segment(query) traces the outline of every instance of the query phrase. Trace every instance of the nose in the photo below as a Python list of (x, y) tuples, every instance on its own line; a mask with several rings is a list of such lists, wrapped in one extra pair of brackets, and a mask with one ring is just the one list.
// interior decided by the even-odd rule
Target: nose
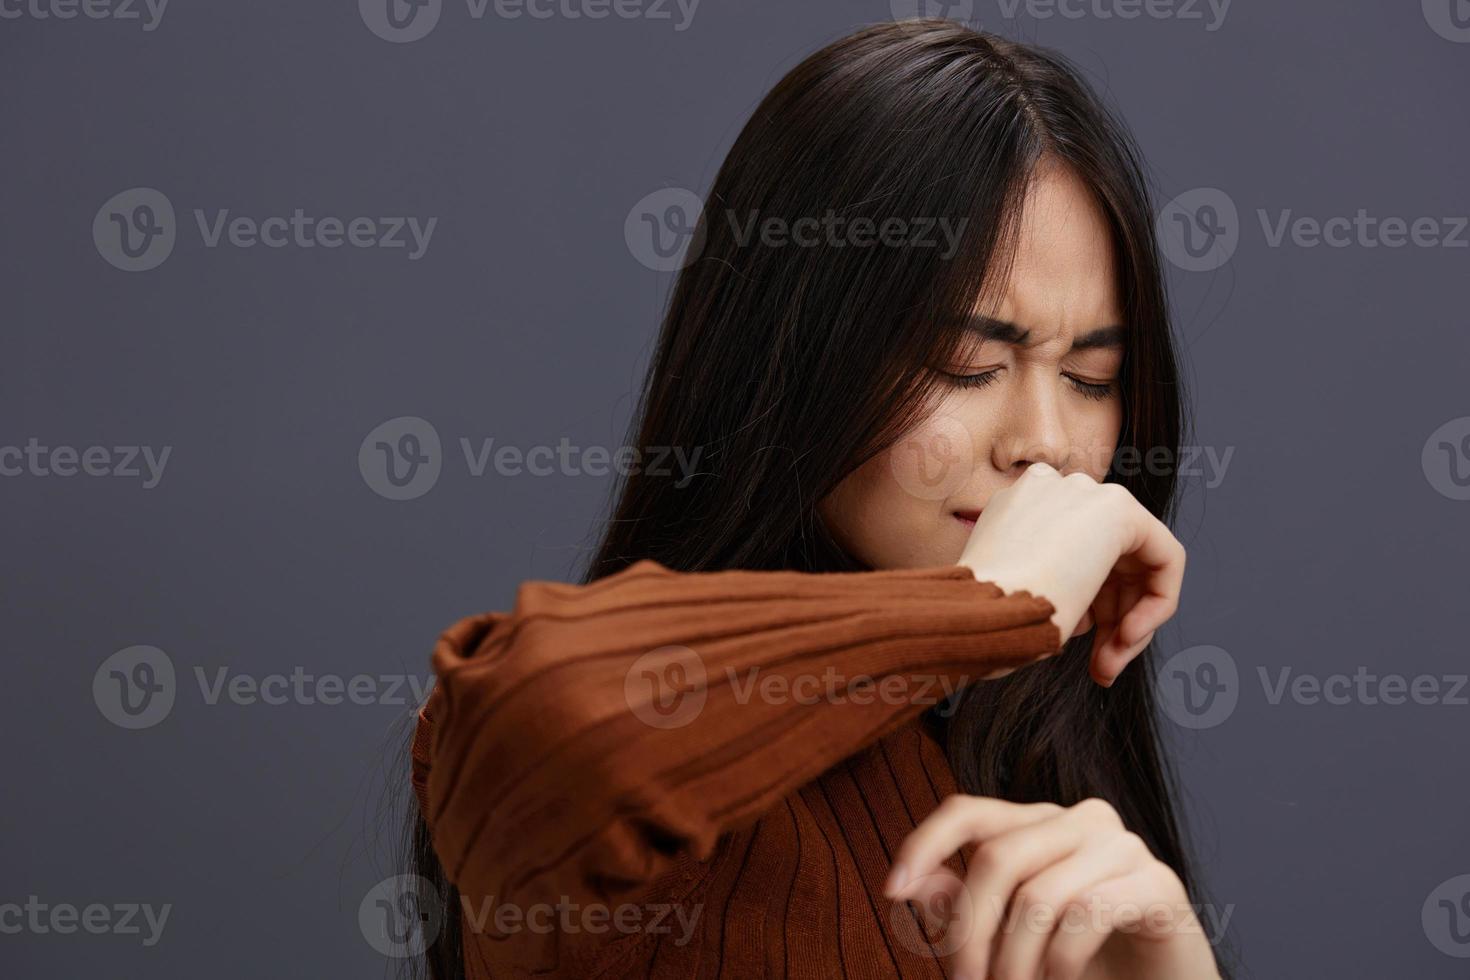
[(1057, 388), (1033, 378), (1014, 390), (1003, 411), (997, 435), (992, 447), (993, 463), (999, 471), (1018, 473), (1034, 462), (1045, 462), (1060, 471), (1065, 471), (1070, 457), (1070, 443), (1066, 433), (1062, 406)]

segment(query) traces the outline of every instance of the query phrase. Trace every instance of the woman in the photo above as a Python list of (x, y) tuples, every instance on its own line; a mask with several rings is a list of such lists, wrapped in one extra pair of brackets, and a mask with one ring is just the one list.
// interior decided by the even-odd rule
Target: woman
[[(640, 472), (628, 478), (583, 586), (526, 582), (512, 611), (469, 617), (445, 632), (433, 656), (439, 680), (414, 742), (418, 867), (450, 912), (428, 959), (434, 977), (967, 977), (1184, 979), (1219, 975), (1191, 901), (1191, 878), (1158, 748), (1148, 672), (1138, 659), (1176, 607), (1185, 554), (1165, 525), (1175, 487), (1172, 472), (1115, 465), (1125, 450), (1178, 449), (1179, 389), (1146, 189), (1129, 139), (1069, 68), (1052, 56), (941, 20), (872, 26), (829, 46), (797, 66), (762, 102), (732, 148), (708, 196), (693, 258), (677, 282), (641, 404), (636, 445), (702, 450), (700, 471), (685, 481)], [(925, 228), (959, 229), (953, 250)]]

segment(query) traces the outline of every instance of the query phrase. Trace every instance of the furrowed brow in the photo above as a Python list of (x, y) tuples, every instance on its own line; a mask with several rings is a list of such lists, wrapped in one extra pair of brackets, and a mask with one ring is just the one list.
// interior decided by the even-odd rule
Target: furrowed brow
[(1030, 336), (1030, 331), (1019, 328), (1016, 324), (981, 315), (975, 315), (967, 323), (967, 328), (978, 341), (996, 341), (1015, 346), (1025, 346)]
[[(1031, 330), (1019, 328), (1016, 324), (982, 315), (974, 315), (966, 324), (967, 328), (977, 341), (995, 341), (1014, 346), (1027, 347), (1031, 334)], [(1124, 333), (1122, 325), (1114, 324), (1094, 329), (1076, 338), (1071, 346), (1072, 351), (1121, 348), (1124, 343)]]
[(1109, 325), (1088, 332), (1076, 338), (1071, 349), (1075, 351), (1094, 349), (1106, 349), (1121, 348), (1124, 344), (1123, 326), (1119, 325)]

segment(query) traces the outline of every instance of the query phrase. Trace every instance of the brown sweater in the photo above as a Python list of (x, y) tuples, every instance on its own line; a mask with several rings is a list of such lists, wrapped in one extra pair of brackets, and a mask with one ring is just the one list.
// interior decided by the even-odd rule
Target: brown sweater
[(956, 787), (942, 749), (920, 716), (959, 686), (1059, 650), (1061, 642), (1048, 600), (976, 581), (966, 567), (825, 574), (730, 571), (679, 574), (647, 559), (587, 586), (532, 581), (521, 585), (513, 612), (468, 617), (444, 632), (432, 656), (438, 684), (421, 714), (413, 752), (413, 783), (439, 858), (461, 893), (466, 969), (470, 978), (938, 978), (948, 974), (943, 956), (904, 905), (895, 906), (880, 894), (894, 852), (908, 832)]

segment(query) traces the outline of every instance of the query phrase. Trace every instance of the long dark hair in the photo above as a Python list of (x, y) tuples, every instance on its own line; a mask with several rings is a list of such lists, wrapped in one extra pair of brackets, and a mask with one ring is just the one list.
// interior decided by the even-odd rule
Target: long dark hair
[[(1153, 211), (1139, 156), (1124, 127), (1059, 56), (941, 20), (912, 20), (867, 27), (830, 45), (798, 64), (765, 98), (734, 143), (708, 195), (694, 240), (698, 252), (678, 276), (639, 406), (631, 446), (700, 448), (698, 472), (686, 480), (639, 472), (626, 477), (584, 579), (592, 582), (647, 557), (680, 571), (724, 569), (832, 571), (860, 568), (819, 519), (817, 503), (862, 462), (887, 448), (921, 416), (937, 381), (924, 366), (944, 363), (962, 339), (956, 328), (984, 288), (1002, 279), (1028, 186), (1043, 159), (1066, 165), (1091, 189), (1111, 229), (1128, 338), (1120, 382), (1125, 417), (1118, 448), (1179, 450), (1183, 421), (1180, 382), (1152, 225)], [(969, 794), (1065, 804), (1102, 796), (1198, 896), (1174, 808), (1177, 786), (1159, 744), (1148, 651), (1105, 692), (1088, 678), (1088, 637), (1081, 637), (1046, 665), (966, 688), (939, 718), (958, 785)], [(821, 219), (830, 212), (851, 219), (964, 222), (963, 245), (953, 255), (937, 247), (782, 247), (740, 237), (750, 218)], [(457, 895), (443, 876), (421, 820), (413, 832), (418, 869), (449, 901), (446, 928), (428, 957), (435, 980), (463, 976)], [(1170, 519), (1176, 490), (1172, 467), (1114, 467), (1110, 474), (1161, 519)]]

